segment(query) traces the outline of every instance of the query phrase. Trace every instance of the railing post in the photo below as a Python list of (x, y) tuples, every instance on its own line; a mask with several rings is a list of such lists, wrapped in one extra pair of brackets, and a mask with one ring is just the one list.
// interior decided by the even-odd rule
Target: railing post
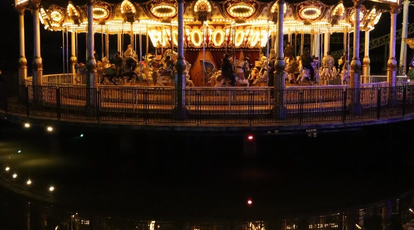
[(149, 116), (149, 94), (148, 90), (145, 90), (144, 93), (143, 107), (144, 109), (144, 116), (145, 124), (148, 124)]
[(197, 125), (200, 125), (201, 117), (201, 92), (199, 91), (197, 91), (196, 96), (196, 108), (195, 106), (196, 110), (196, 114), (199, 116), (196, 116), (196, 121)]
[(348, 89), (344, 88), (342, 94), (343, 92), (343, 107), (342, 120), (344, 124), (346, 120), (346, 115), (347, 103), (346, 105), (347, 101), (347, 90)]
[(254, 109), (253, 111), (254, 105), (254, 93), (250, 91), (249, 94), (249, 105), (248, 103), (249, 109), (248, 107), (249, 113), (249, 124), (251, 127), (254, 117)]
[(377, 120), (381, 119), (380, 118), (381, 108), (381, 93), (382, 91), (380, 87), (378, 87), (377, 90)]
[(407, 89), (406, 91), (406, 86), (403, 86), (403, 102), (402, 115), (404, 118), (406, 111), (406, 95)]
[(299, 92), (299, 124), (302, 124), (303, 118), (303, 106), (304, 102), (303, 97), (303, 92), (301, 89)]
[(61, 118), (61, 107), (60, 92), (60, 88), (58, 87), (56, 87), (56, 98), (57, 114), (57, 119), (60, 120)]
[(96, 105), (97, 111), (97, 120), (99, 124), (100, 122), (100, 118), (101, 102), (101, 94), (100, 90), (97, 89), (97, 107)]
[(26, 96), (25, 94), (26, 102), (26, 114), (28, 118), (30, 113), (29, 100), (29, 89), (27, 85), (26, 86), (26, 90), (25, 88)]

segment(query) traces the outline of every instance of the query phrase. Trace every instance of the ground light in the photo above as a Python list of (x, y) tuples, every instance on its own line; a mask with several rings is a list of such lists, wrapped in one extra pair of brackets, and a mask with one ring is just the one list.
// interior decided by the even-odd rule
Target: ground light
[(15, 173), (12, 175), (13, 179), (16, 179), (17, 178), (17, 174)]
[(26, 185), (31, 185), (32, 183), (31, 179), (28, 179), (26, 183), (28, 184)]
[(30, 126), (30, 123), (25, 123), (24, 126), (26, 128), (30, 128), (31, 124)]
[(47, 129), (48, 132), (52, 132), (53, 131), (53, 127), (52, 126), (48, 126)]

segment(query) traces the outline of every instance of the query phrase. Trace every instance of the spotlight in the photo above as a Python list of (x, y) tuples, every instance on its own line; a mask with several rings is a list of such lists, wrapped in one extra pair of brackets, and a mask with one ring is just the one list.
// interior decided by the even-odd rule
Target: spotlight
[(52, 192), (56, 189), (55, 188), (54, 186), (50, 186), (49, 189), (50, 192)]
[(25, 123), (24, 126), (26, 128), (30, 128), (31, 124), (30, 126), (30, 123)]
[(52, 126), (48, 126), (47, 129), (48, 132), (52, 132), (53, 131), (53, 127)]
[(6, 172), (9, 172), (10, 168), (10, 167), (7, 166), (5, 169)]
[(15, 173), (12, 175), (13, 179), (16, 179), (17, 178), (17, 174)]
[(29, 178), (26, 183), (28, 184), (26, 185), (31, 185), (32, 183), (32, 182)]

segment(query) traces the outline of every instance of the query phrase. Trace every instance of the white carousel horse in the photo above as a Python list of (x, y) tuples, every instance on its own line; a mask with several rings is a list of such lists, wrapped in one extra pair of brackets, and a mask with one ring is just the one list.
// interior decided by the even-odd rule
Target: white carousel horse
[(320, 67), (319, 71), (320, 73), (320, 80), (322, 83), (323, 84), (327, 84), (329, 80), (330, 81), (334, 80), (334, 79), (338, 74), (337, 70), (335, 66), (331, 67)]

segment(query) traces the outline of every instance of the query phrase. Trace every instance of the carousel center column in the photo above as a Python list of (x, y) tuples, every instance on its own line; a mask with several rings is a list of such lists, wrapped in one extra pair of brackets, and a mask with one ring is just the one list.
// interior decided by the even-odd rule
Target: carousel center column
[(35, 3), (32, 11), (33, 17), (33, 25), (34, 29), (33, 33), (34, 39), (34, 50), (33, 71), (33, 96), (35, 101), (37, 101), (41, 100), (40, 85), (41, 87), (42, 83), (43, 65), (41, 56), (40, 37), (40, 30), (39, 9), (39, 3)]
[(175, 106), (174, 110), (173, 115), (175, 119), (182, 120), (187, 119), (188, 115), (187, 111), (185, 107), (185, 86), (186, 81), (184, 71), (186, 68), (186, 63), (184, 59), (184, 39), (183, 41), (184, 33), (184, 0), (178, 0), (178, 55), (176, 63), (177, 76), (175, 78)]
[(392, 88), (389, 92), (388, 97), (390, 102), (391, 102), (395, 95), (395, 88), (396, 84), (397, 62), (395, 57), (396, 41), (396, 26), (397, 14), (398, 14), (400, 10), (400, 6), (394, 5), (396, 6), (391, 6), (390, 13), (391, 17), (390, 34), (389, 56), (387, 64), (387, 80), (389, 87), (393, 87)]
[(285, 65), (283, 49), (284, 37), (283, 31), (284, 13), (284, 0), (277, 0), (278, 8), (278, 21), (277, 28), (278, 32), (277, 37), (277, 50), (276, 48), (277, 55), (277, 59), (275, 63), (276, 74), (274, 76), (274, 89), (275, 93), (274, 98), (274, 113), (277, 118), (282, 119), (286, 119), (285, 96), (285, 82), (284, 75)]
[(355, 9), (354, 31), (353, 56), (351, 63), (350, 77), (351, 97), (351, 107), (354, 114), (359, 114), (363, 111), (360, 103), (360, 85), (361, 67), (361, 63), (359, 55), (360, 37), (360, 15), (361, 7), (363, 0), (353, 0)]
[(87, 107), (90, 108), (94, 106), (96, 101), (95, 91), (97, 87), (96, 74), (97, 70), (96, 69), (96, 61), (94, 55), (94, 41), (93, 18), (93, 6), (94, 0), (89, 0), (88, 3), (88, 39), (88, 59), (86, 64), (87, 70), (86, 89), (86, 93)]

